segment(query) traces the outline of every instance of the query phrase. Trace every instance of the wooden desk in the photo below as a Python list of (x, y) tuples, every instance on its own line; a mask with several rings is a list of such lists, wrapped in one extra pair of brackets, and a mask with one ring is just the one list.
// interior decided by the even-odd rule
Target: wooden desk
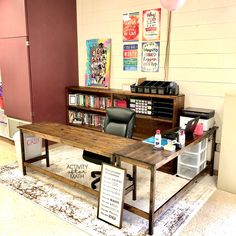
[[(150, 170), (150, 185), (149, 208), (149, 212), (146, 212), (140, 209), (134, 207), (130, 205), (126, 204), (126, 209), (148, 220), (149, 220), (149, 234), (153, 234), (153, 228), (155, 220), (158, 216), (158, 215), (164, 211), (186, 191), (198, 178), (208, 170), (210, 171), (210, 175), (213, 175), (214, 157), (215, 143), (215, 139), (217, 127), (213, 127), (212, 129), (206, 132), (201, 136), (197, 136), (187, 141), (185, 147), (177, 151), (172, 152), (164, 150), (160, 150), (154, 149), (152, 145), (141, 142), (130, 145), (132, 146), (125, 147), (119, 151), (114, 151), (114, 156), (119, 167), (122, 161), (137, 166)], [(205, 169), (201, 171), (198, 175), (191, 180), (182, 188), (175, 194), (165, 202), (162, 206), (155, 210), (155, 199), (156, 177), (156, 171), (165, 164), (172, 160), (182, 153), (191, 149), (195, 145), (205, 139), (212, 137), (212, 147), (211, 160), (209, 164)]]
[[(61, 176), (39, 167), (32, 164), (31, 163), (41, 160), (46, 159), (46, 166), (49, 167), (49, 160), (48, 141), (51, 141), (75, 147), (103, 155), (110, 158), (113, 164), (113, 152), (118, 150), (122, 147), (130, 146), (138, 142), (138, 141), (105, 133), (86, 129), (77, 127), (70, 126), (57, 123), (35, 123), (33, 124), (19, 126), (21, 139), (22, 163), (23, 170), (23, 174), (26, 175), (26, 166), (41, 173), (57, 179), (58, 180), (92, 194), (98, 196), (98, 192), (88, 187), (76, 182)], [(38, 156), (29, 160), (25, 160), (24, 139), (24, 133), (33, 135), (44, 139), (45, 143), (45, 155)], [(134, 186), (130, 186), (130, 187), (126, 189), (126, 193), (132, 191), (134, 196), (135, 196)]]
[[(158, 215), (171, 205), (176, 200), (204, 173), (208, 170), (210, 170), (210, 174), (213, 175), (214, 155), (215, 146), (216, 126), (201, 136), (199, 136), (187, 141), (184, 148), (174, 152), (171, 152), (163, 150), (157, 150), (151, 145), (138, 141), (86, 129), (55, 123), (36, 123), (34, 124), (20, 126), (22, 160), (23, 174), (26, 175), (26, 166), (41, 173), (55, 178), (58, 180), (94, 195), (98, 196), (98, 192), (88, 187), (66, 178), (34, 165), (32, 163), (46, 158), (47, 167), (49, 167), (49, 161), (48, 140), (72, 146), (103, 155), (111, 158), (111, 162), (119, 166), (122, 161), (129, 163), (133, 166), (133, 184), (126, 189), (125, 193), (132, 191), (133, 193), (133, 200), (136, 200), (136, 166), (148, 169), (151, 177), (149, 203), (149, 213), (128, 204), (124, 202), (124, 208), (148, 220), (149, 220), (149, 233), (153, 235), (153, 228), (154, 222)], [(212, 137), (212, 147), (211, 160), (208, 166), (182, 188), (160, 207), (156, 210), (154, 209), (155, 203), (156, 170), (158, 169), (184, 152), (189, 150), (196, 144), (205, 139)], [(29, 160), (25, 160), (24, 139), (24, 133), (31, 134), (44, 139), (45, 141), (45, 155), (42, 155)]]

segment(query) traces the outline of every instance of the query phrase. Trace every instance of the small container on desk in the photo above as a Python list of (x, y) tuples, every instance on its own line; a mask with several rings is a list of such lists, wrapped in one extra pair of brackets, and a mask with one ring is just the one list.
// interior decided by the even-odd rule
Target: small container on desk
[(162, 94), (162, 95), (170, 93), (169, 92), (169, 86), (171, 82), (163, 82), (158, 88), (158, 94)]
[(140, 93), (144, 93), (144, 86), (147, 86), (150, 81), (145, 81), (143, 82), (139, 85), (137, 87), (137, 92)]
[(145, 85), (144, 86), (144, 93), (151, 93), (151, 86), (152, 86), (157, 82), (155, 81), (148, 81), (150, 82)]
[(163, 81), (157, 81), (152, 85), (151, 86), (151, 94), (158, 94), (158, 90), (159, 86), (161, 86), (163, 83)]
[(136, 84), (132, 84), (130, 87), (132, 93), (137, 93), (137, 85)]

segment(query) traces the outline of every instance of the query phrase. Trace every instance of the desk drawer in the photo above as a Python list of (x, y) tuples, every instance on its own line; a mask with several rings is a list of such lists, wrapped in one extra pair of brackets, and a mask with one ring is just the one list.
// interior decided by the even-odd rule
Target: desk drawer
[(194, 177), (202, 170), (206, 167), (206, 161), (205, 161), (198, 167), (193, 167), (189, 166), (179, 163), (178, 162), (177, 174), (178, 176), (188, 179), (192, 179)]
[(184, 164), (194, 167), (199, 167), (201, 163), (204, 163), (202, 162), (206, 161), (206, 148), (205, 150), (199, 153), (200, 154), (190, 153), (186, 152), (179, 156), (178, 159), (178, 163)]
[(188, 152), (194, 153), (198, 153), (207, 148), (207, 139), (204, 139), (204, 140), (197, 144), (192, 147)]

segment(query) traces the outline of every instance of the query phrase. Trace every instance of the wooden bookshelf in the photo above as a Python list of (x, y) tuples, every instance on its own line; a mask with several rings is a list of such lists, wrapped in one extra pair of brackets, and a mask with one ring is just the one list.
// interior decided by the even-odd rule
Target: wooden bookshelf
[[(133, 138), (135, 139), (142, 140), (155, 134), (156, 129), (160, 129), (162, 133), (179, 125), (179, 118), (180, 112), (184, 107), (184, 101), (185, 97), (183, 94), (175, 96), (169, 95), (148, 94), (140, 93), (131, 93), (130, 91), (126, 91), (115, 89), (104, 89), (85, 87), (77, 87), (67, 87), (66, 90), (67, 112), (67, 124), (97, 131), (102, 131), (103, 127), (102, 123), (104, 120), (106, 113), (106, 105), (110, 106), (114, 106), (117, 99), (126, 101), (128, 109), (130, 108), (131, 100), (135, 99), (153, 102), (157, 104), (157, 111), (154, 111), (155, 115), (149, 115), (136, 113), (136, 118)], [(177, 157), (170, 162), (162, 167), (160, 170), (174, 175), (177, 171)], [(87, 97), (87, 103), (85, 100), (83, 105), (79, 104), (70, 104), (69, 95), (75, 95), (78, 94), (83, 95), (83, 97)], [(90, 105), (88, 96), (95, 97), (91, 100), (102, 98), (109, 101), (108, 104), (103, 104), (103, 108), (95, 106), (95, 102)], [(76, 114), (83, 114), (84, 117), (76, 123), (69, 119), (69, 115), (72, 111)], [(91, 124), (87, 119), (93, 120)]]
[[(106, 104), (104, 108), (95, 107), (91, 107), (91, 104), (87, 103), (82, 106), (80, 104), (74, 105), (70, 105), (69, 98), (69, 94), (75, 95), (76, 94), (81, 94), (85, 96), (93, 96), (97, 98), (101, 98), (103, 97), (109, 100), (109, 106), (115, 106), (114, 101), (115, 103), (116, 99), (126, 100), (128, 108), (130, 104), (131, 99), (135, 99), (155, 101), (158, 105), (157, 109), (159, 110), (156, 115), (151, 115), (141, 114), (137, 113), (136, 118), (135, 128), (133, 137), (139, 139), (143, 139), (154, 135), (156, 129), (160, 129), (162, 133), (169, 129), (173, 128), (179, 125), (179, 117), (180, 111), (184, 106), (184, 98), (185, 98), (183, 94), (175, 96), (169, 95), (148, 94), (140, 93), (131, 93), (130, 91), (126, 91), (115, 89), (106, 89), (86, 87), (81, 87), (73, 86), (66, 88), (67, 110), (67, 124), (71, 124), (73, 123), (69, 119), (69, 111), (73, 111), (76, 113), (80, 112), (83, 113), (87, 113), (92, 115), (105, 116), (106, 112)], [(88, 124), (88, 122), (81, 121), (81, 124), (73, 124), (74, 125), (78, 125), (87, 128), (92, 128), (96, 130), (102, 130), (102, 124), (99, 128), (94, 125)]]

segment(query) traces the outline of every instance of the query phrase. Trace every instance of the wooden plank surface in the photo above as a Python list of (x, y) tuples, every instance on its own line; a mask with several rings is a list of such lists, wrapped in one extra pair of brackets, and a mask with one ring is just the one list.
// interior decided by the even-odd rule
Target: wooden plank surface
[(148, 144), (141, 142), (137, 142), (118, 151), (114, 151), (114, 155), (118, 157), (123, 161), (149, 169), (150, 167), (154, 165), (157, 169), (161, 167), (165, 164), (172, 160), (185, 151), (189, 151), (192, 147), (206, 138), (210, 137), (215, 131), (218, 127), (213, 127), (212, 129), (206, 132), (204, 132), (204, 134), (200, 136), (195, 136), (192, 138), (187, 140), (186, 142), (186, 146), (183, 148), (176, 151), (171, 152), (166, 150), (160, 149), (155, 149), (153, 145)]
[(89, 151), (103, 155), (111, 158), (113, 153), (114, 152), (119, 150), (124, 147), (137, 143), (138, 141), (105, 133), (86, 129), (84, 128), (75, 127), (58, 123), (51, 123), (44, 122), (40, 123), (35, 123), (27, 125), (17, 127), (25, 133), (32, 134), (45, 139), (59, 143), (76, 147)]

